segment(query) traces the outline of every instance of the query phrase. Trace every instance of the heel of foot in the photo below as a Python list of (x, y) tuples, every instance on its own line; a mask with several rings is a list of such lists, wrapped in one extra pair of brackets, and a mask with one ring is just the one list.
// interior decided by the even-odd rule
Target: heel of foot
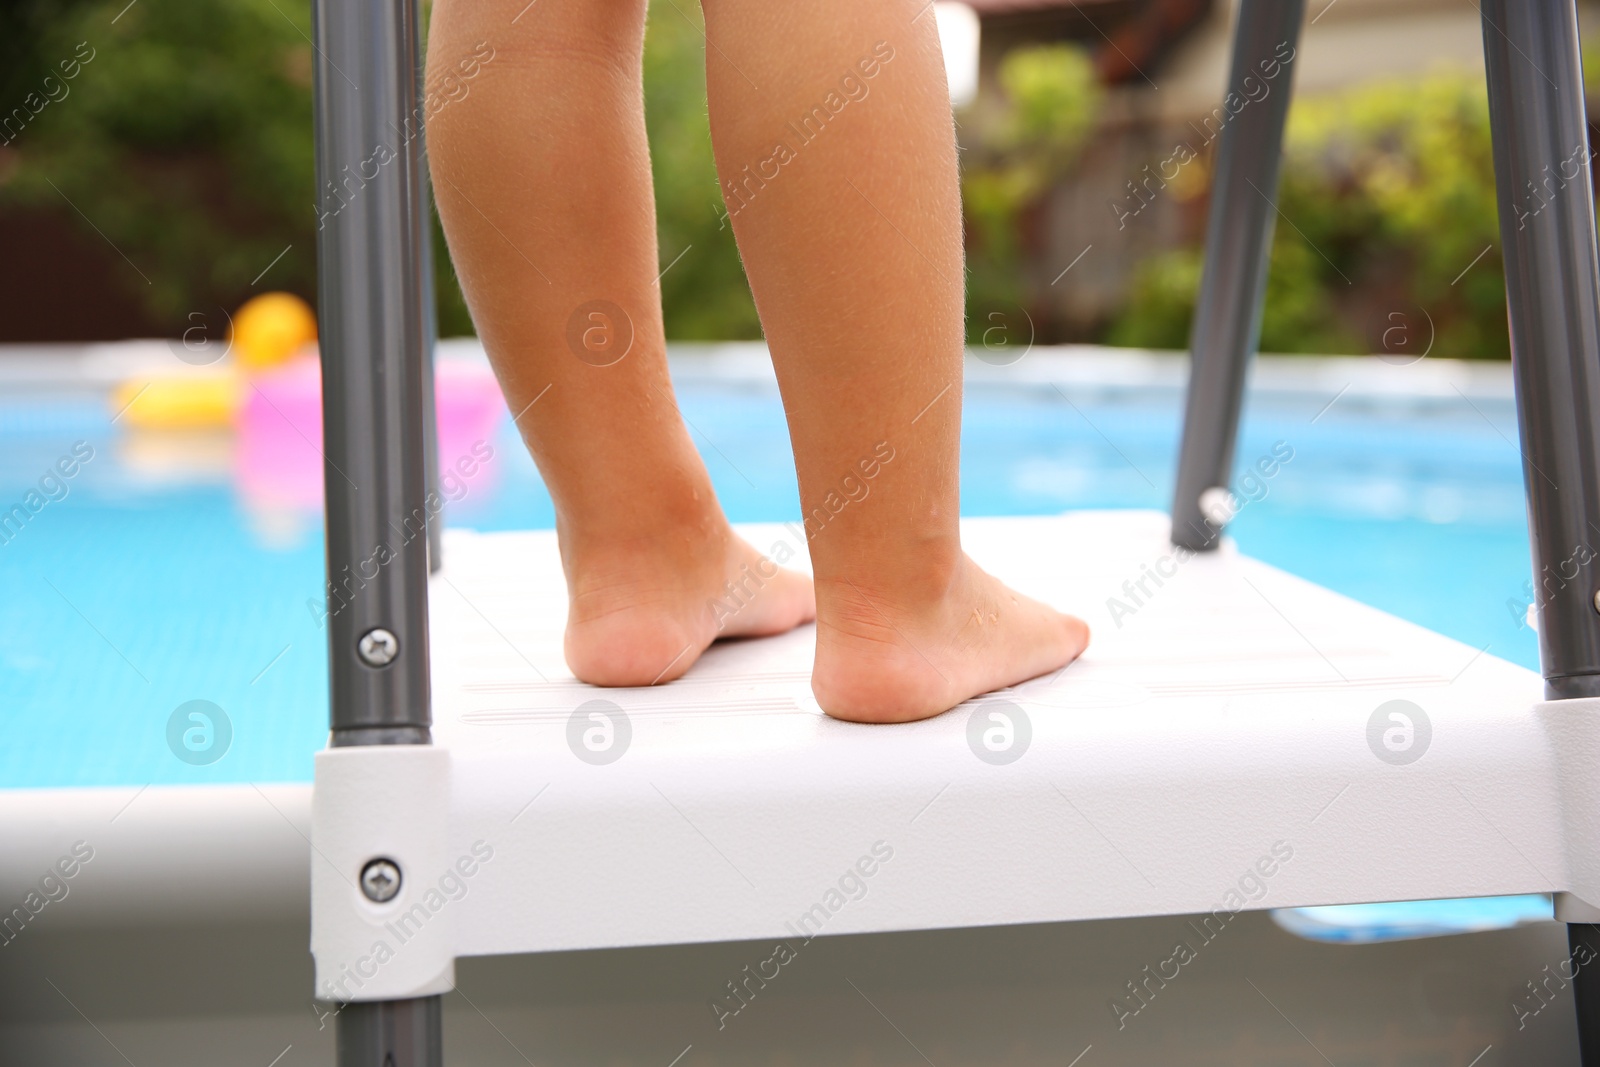
[(675, 621), (668, 619), (650, 619), (635, 615), (627, 619), (604, 619), (569, 625), (565, 640), (565, 657), (569, 668), (579, 680), (593, 685), (609, 687), (643, 687), (671, 681), (685, 673), (710, 643), (710, 638), (691, 637)]
[(950, 681), (929, 661), (913, 654), (908, 658), (904, 650), (876, 648), (868, 655), (859, 650), (835, 649), (825, 652), (820, 642), (812, 682), (812, 691), (823, 711), (831, 717), (852, 722), (882, 724), (910, 722), (937, 715), (959, 701), (950, 700)]

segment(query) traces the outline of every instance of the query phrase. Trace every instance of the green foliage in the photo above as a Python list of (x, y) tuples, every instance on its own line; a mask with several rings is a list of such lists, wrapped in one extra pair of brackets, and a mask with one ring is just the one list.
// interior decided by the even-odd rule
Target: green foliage
[[(1259, 349), (1272, 352), (1350, 352), (1361, 346), (1359, 338), (1343, 330), (1320, 275), (1318, 255), (1305, 245), (1286, 242), (1274, 246), (1273, 265), (1269, 275)], [(1201, 250), (1185, 248), (1161, 253), (1145, 261), (1136, 273), (1128, 304), (1140, 313), (1125, 313), (1112, 324), (1103, 341), (1114, 346), (1160, 349), (1183, 349), (1187, 347), (1201, 275)]]
[(1024, 154), (1023, 165), (1031, 164), (1048, 172), (1060, 173), (1070, 165), (1097, 120), (1102, 93), (1088, 54), (1078, 46), (1052, 44), (1018, 48), (1007, 53), (1000, 66), (997, 77), (1005, 97), (993, 144), (1001, 151)]
[[(1261, 343), (1265, 351), (1315, 353), (1383, 350), (1384, 328), (1392, 322), (1431, 320), (1436, 332), (1432, 352), (1453, 357), (1506, 358), (1508, 348), (1493, 169), (1485, 91), (1482, 80), (1446, 71), (1419, 81), (1372, 83), (1335, 95), (1299, 100), (1291, 108)], [(1111, 343), (1184, 348), (1198, 286), (1200, 251), (1190, 248), (1152, 259), (1138, 270), (1126, 309), (1107, 333)], [(1462, 271), (1487, 248), (1493, 250), (1462, 276)]]
[[(143, 0), (124, 11), (127, 0), (78, 0), (48, 8), (36, 2), (6, 9), (0, 26), (12, 30), (6, 85), (17, 103), (82, 41), (94, 52), (62, 99), (44, 106), (5, 152), (0, 201), (55, 211), (104, 236), (131, 264), (123, 279), (156, 319), (181, 330), (190, 311), (233, 306), (259, 288), (287, 289), (315, 299), (315, 231), (310, 0)], [(651, 5), (645, 68), (652, 160), (657, 192), (663, 266), (685, 253), (662, 279), (668, 334), (680, 338), (726, 339), (759, 337), (759, 325), (723, 208), (712, 157), (703, 78), (703, 40), (696, 6), (661, 0)], [(434, 245), (441, 334), (470, 334), (472, 327), (435, 219)], [(250, 283), (289, 245), (257, 288)]]
[(1582, 41), (1582, 74), (1587, 97), (1593, 97), (1597, 89), (1600, 89), (1600, 35), (1592, 35)]
[(1187, 346), (1201, 274), (1201, 255), (1197, 249), (1184, 248), (1160, 253), (1142, 261), (1134, 274), (1125, 311), (1109, 327), (1103, 342), (1114, 346), (1155, 349), (1182, 349)]
[[(132, 263), (121, 275), (157, 319), (180, 329), (188, 312), (235, 304), (260, 287), (315, 295), (310, 0), (20, 0), (0, 10), (0, 84), (7, 107), (23, 105), (61, 61), (91, 48), (93, 59), (0, 150), (0, 202), (49, 210), (103, 236)], [(1391, 314), (1425, 311), (1438, 331), (1433, 351), (1455, 356), (1503, 357), (1507, 344), (1486, 107), (1480, 79), (1444, 73), (1296, 102), (1291, 113), (1280, 207), (1269, 284), (1261, 347), (1281, 351), (1345, 351), (1378, 346)], [(1002, 93), (986, 95), (962, 115), (969, 258), (969, 327), (976, 336), (997, 307), (1034, 307), (1023, 240), (1049, 188), (1068, 173), (1097, 121), (1102, 95), (1086, 53), (1067, 45), (1046, 45), (1010, 51), (997, 74)], [(647, 116), (657, 209), (667, 335), (685, 339), (743, 339), (761, 335), (717, 182), (705, 105), (704, 45), (697, 4), (652, 0), (644, 62)], [(1154, 257), (1137, 272), (1125, 310), (1106, 335), (1113, 343), (1183, 347), (1198, 285), (1199, 252), (1189, 248)], [(441, 332), (468, 333), (472, 327), (435, 229)], [(254, 289), (251, 283), (287, 245), (291, 247)], [(1455, 280), (1486, 247), (1492, 251)]]
[(674, 339), (715, 340), (758, 339), (762, 333), (720, 192), (711, 145), (704, 80), (704, 38), (701, 31), (699, 5), (678, 0), (653, 0), (649, 7), (644, 62), (646, 114), (657, 209), (657, 225), (661, 267), (668, 268), (661, 282), (666, 335)]
[(0, 102), (9, 107), (24, 99), (26, 94), (39, 88), (44, 77), (61, 73), (56, 66), (57, 57), (45, 55), (40, 45), (52, 23), (61, 20), (83, 4), (83, 0), (8, 0), (0, 5)]
[[(1424, 309), (1436, 327), (1435, 352), (1456, 357), (1505, 358), (1509, 351), (1486, 91), (1482, 80), (1457, 73), (1439, 73), (1417, 83), (1375, 83), (1335, 97), (1310, 100), (1292, 112), (1288, 134), (1287, 175), (1281, 205), (1313, 246), (1324, 250), (1356, 284), (1366, 287), (1380, 323), (1391, 313)], [(1320, 279), (1331, 288), (1344, 281), (1324, 270)], [(1492, 250), (1465, 275), (1461, 273), (1486, 249)]]
[(994, 309), (1015, 307), (1032, 302), (1022, 272), (1021, 219), (1071, 167), (1098, 119), (1103, 94), (1087, 53), (1073, 45), (1051, 44), (1012, 49), (1002, 61), (997, 75), (1003, 93), (997, 98), (981, 97), (961, 119), (965, 131), (962, 192), (968, 228), (968, 283), (967, 306), (969, 342), (979, 343)]
[(14, 139), (15, 163), (0, 193), (9, 201), (79, 214), (132, 262), (125, 278), (157, 318), (179, 324), (186, 312), (234, 301), (287, 244), (295, 246), (274, 269), (269, 285), (310, 293), (314, 259), (310, 127), (309, 4), (252, 0), (197, 4), (176, 0), (144, 0), (122, 13), (125, 1), (83, 3), (55, 21), (39, 42), (37, 53), (47, 61), (90, 55), (62, 98), (46, 106)]

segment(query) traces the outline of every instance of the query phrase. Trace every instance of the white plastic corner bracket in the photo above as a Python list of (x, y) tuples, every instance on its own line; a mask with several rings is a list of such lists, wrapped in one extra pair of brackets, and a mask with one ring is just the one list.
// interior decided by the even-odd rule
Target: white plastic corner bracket
[[(459, 860), (448, 854), (451, 791), (449, 750), (430, 745), (377, 745), (325, 749), (315, 756), (312, 814), (312, 950), (315, 961), (315, 993), (318, 998), (343, 1002), (415, 998), (449, 991), (454, 985), (453, 931), (449, 900), (437, 887)], [(369, 862), (380, 858), (391, 860), (401, 871), (400, 889), (392, 899), (379, 903), (368, 898), (361, 888), (361, 873)]]
[(1559, 921), (1577, 923), (1600, 923), (1600, 698), (1574, 698), (1543, 702), (1536, 710), (1545, 727), (1555, 758), (1564, 824), (1562, 828), (1566, 846), (1566, 890), (1554, 893), (1554, 915)]

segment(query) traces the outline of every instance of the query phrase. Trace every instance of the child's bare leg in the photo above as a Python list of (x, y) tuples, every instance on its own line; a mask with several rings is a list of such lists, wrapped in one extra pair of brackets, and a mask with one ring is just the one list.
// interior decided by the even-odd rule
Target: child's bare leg
[(709, 44), (707, 66), (713, 136), (726, 199), (780, 379), (792, 435), (816, 579), (818, 641), (813, 688), (824, 710), (840, 718), (895, 722), (935, 715), (967, 698), (1062, 667), (1080, 653), (1089, 639), (1085, 624), (1011, 591), (970, 562), (959, 547), (958, 464), (963, 332), (963, 255), (953, 127), (933, 14), (921, 0), (703, 0)]
[[(600, 685), (643, 685), (679, 677), (715, 637), (779, 632), (807, 620), (815, 611), (807, 578), (776, 571), (730, 530), (675, 405), (665, 359), (650, 171), (640, 90), (645, 0), (436, 0), (428, 49), (428, 86), (450, 101), (428, 120), (434, 188), (463, 289), (508, 401), (553, 497), (570, 598), (565, 657), (577, 677)], [(760, 591), (731, 617), (713, 608), (729, 580)], [(477, 52), (478, 66), (463, 95), (443, 96), (444, 79)], [(627, 318), (601, 307), (595, 317), (574, 314), (591, 301), (608, 301)], [(632, 347), (617, 363), (603, 367), (630, 330)]]

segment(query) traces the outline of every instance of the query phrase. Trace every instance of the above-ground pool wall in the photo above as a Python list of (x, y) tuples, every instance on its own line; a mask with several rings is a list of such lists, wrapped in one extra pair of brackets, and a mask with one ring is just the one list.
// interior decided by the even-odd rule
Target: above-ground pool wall
[[(1087, 1067), (1211, 1064), (1221, 1067), (1340, 1064), (1540, 1067), (1578, 1062), (1570, 987), (1555, 977), (1568, 957), (1564, 927), (1548, 923), (1506, 931), (1369, 946), (1333, 946), (1302, 941), (1277, 928), (1265, 913), (1242, 913), (1206, 943), (1186, 917), (816, 939), (779, 964), (770, 944), (753, 942), (462, 960), (457, 991), (445, 996), (447, 1064), (491, 1067), (604, 1065), (608, 1067), (838, 1067), (844, 1065)], [(42, 924), (0, 951), (0, 1067), (86, 1067), (130, 1062), (140, 1067), (319, 1067), (334, 1064), (332, 1005), (313, 1003), (307, 924), (252, 927), (194, 925), (54, 932)], [(1179, 940), (1194, 947), (1188, 962), (1171, 963)], [(742, 1006), (726, 986), (736, 980), (746, 992)]]

